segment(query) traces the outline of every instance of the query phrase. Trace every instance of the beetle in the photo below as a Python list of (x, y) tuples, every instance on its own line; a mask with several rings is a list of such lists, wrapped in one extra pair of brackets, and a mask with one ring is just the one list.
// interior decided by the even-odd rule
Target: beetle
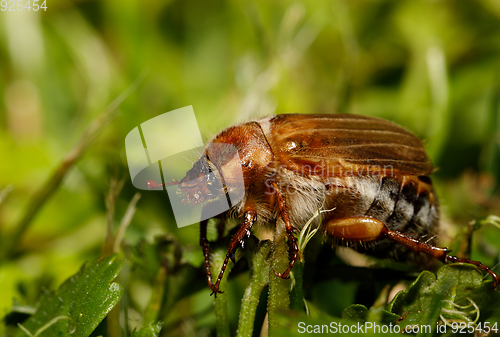
[[(229, 210), (241, 218), (241, 224), (230, 242), (224, 263), (214, 284), (210, 269), (210, 251), (207, 236), (208, 219), (200, 222), (200, 244), (204, 253), (207, 282), (213, 294), (221, 293), (219, 286), (230, 258), (235, 263), (235, 250), (244, 244), (253, 225), (274, 224), (280, 218), (285, 226), (289, 251), (289, 264), (287, 269), (281, 272), (274, 271), (277, 277), (288, 278), (298, 256), (297, 238), (293, 235), (321, 208), (331, 209), (318, 225), (321, 231), (338, 245), (351, 247), (363, 253), (378, 257), (387, 257), (400, 261), (429, 260), (433, 258), (445, 263), (461, 262), (473, 264), (493, 276), (495, 288), (499, 283), (500, 279), (490, 268), (477, 261), (451, 256), (448, 248), (441, 248), (431, 243), (438, 230), (439, 218), (438, 199), (429, 176), (434, 170), (421, 141), (414, 135), (398, 125), (383, 119), (350, 114), (317, 115), (283, 114), (268, 117), (229, 127), (218, 134), (207, 144), (204, 155), (197, 161), (178, 184), (179, 192), (185, 195), (184, 202), (195, 203), (210, 201), (212, 184), (206, 173), (213, 173), (222, 183), (226, 195), (239, 186), (244, 186), (243, 198)], [(235, 163), (231, 154), (217, 149), (216, 144), (230, 144), (237, 149), (239, 160)], [(238, 169), (242, 174), (240, 180), (234, 178)], [(432, 238), (424, 242), (424, 237)]]

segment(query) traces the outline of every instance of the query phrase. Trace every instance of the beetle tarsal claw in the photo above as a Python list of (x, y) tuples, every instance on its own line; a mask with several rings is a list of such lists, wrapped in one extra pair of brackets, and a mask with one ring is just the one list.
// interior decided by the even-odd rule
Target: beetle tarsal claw
[(273, 271), (273, 272), (276, 276), (281, 278), (284, 279), (288, 279), (290, 278), (289, 273), (289, 271), (288, 270), (283, 273), (279, 273), (274, 270)]
[(214, 295), (215, 298), (217, 298), (217, 294), (221, 294), (224, 293), (224, 292), (217, 289), (212, 289), (212, 294), (211, 292), (210, 296)]

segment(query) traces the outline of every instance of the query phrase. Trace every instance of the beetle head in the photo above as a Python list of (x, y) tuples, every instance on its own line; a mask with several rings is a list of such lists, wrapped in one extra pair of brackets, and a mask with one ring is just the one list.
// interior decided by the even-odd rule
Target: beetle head
[(208, 200), (215, 199), (216, 197), (225, 193), (219, 170), (215, 166), (206, 156), (202, 156), (187, 173), (185, 177), (180, 182), (178, 186), (179, 187), (178, 194), (185, 194), (183, 201), (184, 204), (189, 203), (197, 204), (203, 201)]
[(255, 122), (250, 122), (222, 130), (207, 146), (202, 157), (196, 162), (179, 184), (179, 192), (187, 194), (183, 202), (196, 204), (205, 200), (211, 200), (223, 194), (228, 195), (233, 206), (241, 200), (245, 191), (245, 185), (251, 185), (253, 181), (275, 158), (259, 124)]
[(231, 144), (210, 142), (200, 159), (196, 162), (179, 184), (179, 192), (186, 195), (183, 203), (192, 203), (196, 204), (202, 201), (214, 199), (225, 194), (230, 199), (232, 206), (240, 201), (244, 193), (245, 188), (243, 171), (237, 148)]

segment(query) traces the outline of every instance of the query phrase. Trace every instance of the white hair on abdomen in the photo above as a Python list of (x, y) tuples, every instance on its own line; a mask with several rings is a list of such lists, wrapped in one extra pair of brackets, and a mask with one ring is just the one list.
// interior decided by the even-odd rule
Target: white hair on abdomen
[(286, 169), (281, 169), (278, 174), (279, 176), (277, 181), (281, 182), (280, 189), (284, 196), (292, 222), (297, 228), (302, 228), (307, 221), (319, 210), (323, 207), (326, 194), (326, 188), (324, 183), (318, 177), (312, 176), (307, 177), (299, 175)]

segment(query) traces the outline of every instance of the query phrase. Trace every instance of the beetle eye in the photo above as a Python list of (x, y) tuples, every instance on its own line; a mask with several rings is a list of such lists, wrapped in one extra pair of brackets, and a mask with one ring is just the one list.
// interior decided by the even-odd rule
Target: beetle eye
[(214, 174), (209, 174), (205, 176), (206, 178), (207, 183), (211, 185), (213, 182), (217, 180), (217, 179)]

